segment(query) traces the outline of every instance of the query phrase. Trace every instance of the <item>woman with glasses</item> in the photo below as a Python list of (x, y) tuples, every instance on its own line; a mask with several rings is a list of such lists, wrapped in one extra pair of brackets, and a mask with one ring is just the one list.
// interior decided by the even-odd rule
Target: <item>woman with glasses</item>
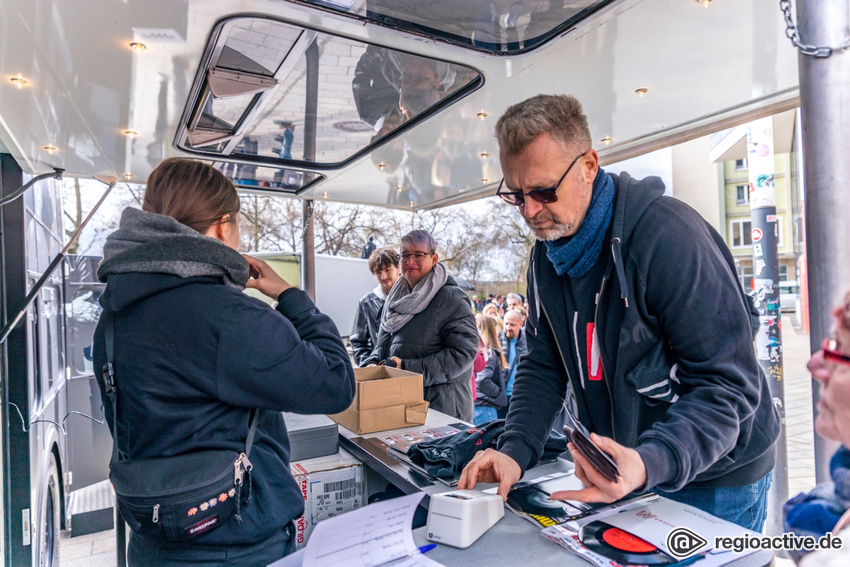
[(478, 334), (469, 299), (456, 283), (450, 272), (438, 262), (437, 243), (426, 230), (414, 230), (401, 238), (399, 259), (402, 275), (391, 290), (386, 301), (376, 345), (371, 354), (361, 365), (386, 364), (423, 375), (425, 401), (430, 402), (430, 408), (468, 422), (473, 421), (473, 406), (471, 376), (478, 345)]
[(814, 378), (822, 385), (815, 428), (822, 437), (838, 441), (842, 444), (830, 461), (830, 472), (833, 482), (819, 485), (808, 494), (799, 494), (784, 505), (785, 531), (791, 531), (802, 536), (813, 536), (816, 540), (829, 532), (843, 539), (843, 547), (839, 550), (824, 550), (806, 555), (804, 551), (792, 551), (791, 555), (800, 565), (824, 567), (835, 565), (850, 566), (850, 485), (850, 428), (850, 291), (845, 295), (843, 303), (831, 312), (835, 320), (835, 337), (824, 340), (821, 351), (815, 352), (807, 366)]

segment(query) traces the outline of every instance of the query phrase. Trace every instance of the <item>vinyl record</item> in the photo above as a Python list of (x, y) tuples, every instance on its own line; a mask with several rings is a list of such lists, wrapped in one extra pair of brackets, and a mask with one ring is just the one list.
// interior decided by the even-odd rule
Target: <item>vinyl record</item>
[(624, 565), (639, 565), (658, 566), (675, 564), (678, 560), (663, 552), (653, 545), (629, 533), (599, 521), (585, 525), (581, 531), (580, 540), (588, 549)]
[(546, 493), (533, 488), (512, 490), (509, 494), (509, 500), (524, 513), (545, 516), (561, 515), (567, 513), (566, 503), (559, 501), (552, 501)]

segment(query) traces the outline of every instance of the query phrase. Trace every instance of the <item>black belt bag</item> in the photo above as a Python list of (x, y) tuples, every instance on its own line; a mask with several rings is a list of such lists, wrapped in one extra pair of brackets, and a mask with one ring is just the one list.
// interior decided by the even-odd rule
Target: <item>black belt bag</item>
[(207, 450), (170, 457), (146, 459), (122, 459), (117, 447), (118, 425), (117, 388), (113, 363), (114, 343), (114, 312), (106, 311), (102, 314), (106, 318), (105, 335), (107, 362), (102, 369), (106, 392), (113, 405), (115, 436), (109, 477), (113, 485), (120, 514), (135, 534), (156, 541), (186, 541), (216, 528), (234, 518), (241, 523), (241, 507), (248, 504), (251, 498), (251, 464), (248, 458), (258, 422), (258, 410), (252, 410), (249, 430), (244, 451), (224, 450)]

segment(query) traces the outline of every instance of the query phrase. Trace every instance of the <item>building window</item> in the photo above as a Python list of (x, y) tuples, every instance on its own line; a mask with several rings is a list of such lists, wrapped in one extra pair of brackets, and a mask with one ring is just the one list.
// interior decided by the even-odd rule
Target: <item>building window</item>
[(744, 248), (752, 245), (752, 235), (751, 220), (732, 220), (730, 222), (731, 248)]
[(735, 160), (735, 169), (736, 171), (747, 170), (748, 166), (747, 160), (746, 158), (744, 159), (739, 159)]
[(749, 292), (754, 289), (753, 282), (753, 269), (751, 265), (738, 265), (737, 270), (740, 283), (745, 292)]
[(777, 216), (777, 247), (778, 249), (783, 247), (783, 243), (784, 217), (780, 216)]
[(737, 199), (737, 204), (741, 205), (742, 204), (749, 204), (749, 189), (748, 185), (739, 185), (736, 187)]
[(789, 266), (780, 264), (779, 267), (779, 281), (788, 281), (788, 267)]

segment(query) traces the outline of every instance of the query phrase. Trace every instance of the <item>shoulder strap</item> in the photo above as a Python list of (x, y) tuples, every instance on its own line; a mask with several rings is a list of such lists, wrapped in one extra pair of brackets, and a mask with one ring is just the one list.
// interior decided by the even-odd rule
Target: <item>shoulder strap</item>
[[(103, 311), (102, 316), (105, 325), (104, 332), (105, 346), (107, 361), (103, 368), (103, 376), (106, 392), (113, 406), (113, 423), (114, 433), (112, 463), (120, 459), (118, 448), (117, 384), (115, 380), (114, 359), (114, 331), (115, 313), (111, 311)], [(259, 419), (259, 409), (252, 409), (250, 415), (250, 425), (245, 447), (245, 456), (249, 457)]]

